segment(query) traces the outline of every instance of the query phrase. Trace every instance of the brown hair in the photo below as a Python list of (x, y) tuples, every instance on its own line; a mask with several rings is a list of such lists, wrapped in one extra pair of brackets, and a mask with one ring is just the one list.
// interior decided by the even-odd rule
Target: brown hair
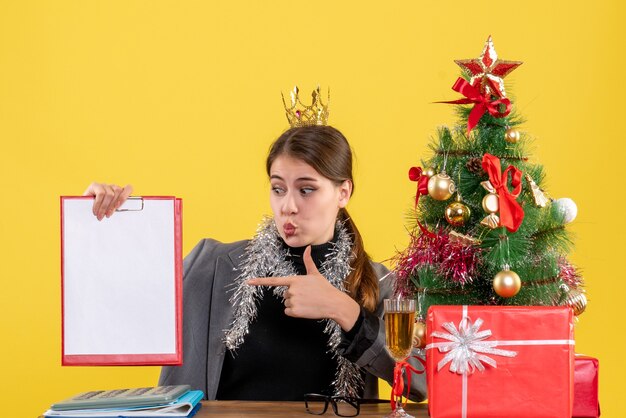
[[(305, 162), (323, 176), (339, 185), (349, 179), (352, 183), (354, 192), (354, 182), (352, 174), (352, 152), (347, 140), (340, 131), (330, 126), (309, 126), (292, 128), (284, 132), (271, 146), (266, 162), (266, 169), (269, 177), (271, 167), (276, 158), (282, 155), (286, 155)], [(346, 279), (345, 284), (350, 295), (367, 310), (373, 312), (378, 302), (379, 290), (377, 277), (370, 262), (370, 258), (365, 251), (362, 238), (355, 224), (345, 208), (341, 208), (338, 215), (339, 220), (343, 221), (348, 231), (352, 235), (354, 256), (351, 266), (353, 270)]]

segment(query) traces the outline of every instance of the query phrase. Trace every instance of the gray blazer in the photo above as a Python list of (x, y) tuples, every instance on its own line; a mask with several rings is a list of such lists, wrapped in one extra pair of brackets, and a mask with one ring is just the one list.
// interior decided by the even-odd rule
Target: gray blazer
[[(233, 290), (232, 283), (239, 273), (236, 269), (241, 260), (249, 240), (226, 244), (210, 239), (203, 239), (183, 261), (183, 366), (163, 366), (159, 381), (159, 385), (188, 384), (195, 389), (202, 390), (210, 401), (215, 399), (226, 349), (223, 342), (224, 332), (230, 325), (233, 318), (233, 310), (229, 300)], [(378, 398), (378, 377), (392, 383), (394, 362), (384, 348), (385, 342), (382, 299), (391, 297), (392, 289), (391, 279), (380, 280), (380, 299), (375, 314), (380, 318), (378, 339), (368, 348), (355, 363), (366, 370), (364, 398)], [(426, 391), (425, 378), (423, 374), (411, 378), (411, 399), (418, 401), (425, 398)], [(385, 276), (389, 271), (381, 264), (373, 263), (374, 269), (379, 278)]]

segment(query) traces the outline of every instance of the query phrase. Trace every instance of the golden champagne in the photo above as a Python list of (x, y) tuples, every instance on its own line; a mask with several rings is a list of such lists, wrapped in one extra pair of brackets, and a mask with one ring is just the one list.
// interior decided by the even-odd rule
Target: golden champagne
[(415, 322), (415, 312), (393, 312), (385, 312), (385, 314), (386, 347), (393, 358), (397, 361), (401, 361), (408, 357), (413, 346), (413, 341)]

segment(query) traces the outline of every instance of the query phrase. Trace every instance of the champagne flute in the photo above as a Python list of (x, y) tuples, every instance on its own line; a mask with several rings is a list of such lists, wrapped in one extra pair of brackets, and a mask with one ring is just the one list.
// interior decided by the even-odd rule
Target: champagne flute
[[(402, 362), (409, 356), (413, 347), (413, 342), (415, 325), (416, 303), (415, 299), (384, 299), (386, 348), (392, 357), (396, 362)], [(396, 408), (385, 418), (414, 418), (403, 409), (402, 404), (402, 398), (401, 396), (396, 399)], [(399, 378), (404, 379), (403, 374)]]

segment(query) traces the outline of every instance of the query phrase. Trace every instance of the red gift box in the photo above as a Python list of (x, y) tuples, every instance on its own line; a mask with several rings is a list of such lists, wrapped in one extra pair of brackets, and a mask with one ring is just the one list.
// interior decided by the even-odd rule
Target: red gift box
[(575, 358), (574, 369), (574, 394), (573, 417), (578, 418), (587, 418), (589, 417), (596, 418), (600, 416), (600, 409), (598, 397), (598, 375), (599, 363), (598, 359), (591, 357), (577, 354)]
[(426, 350), (428, 395), (430, 416), (434, 418), (499, 418), (503, 417), (568, 418), (572, 417), (574, 347), (573, 330), (573, 313), (570, 307), (510, 306), (433, 306), (428, 310), (427, 321), (428, 334)]

